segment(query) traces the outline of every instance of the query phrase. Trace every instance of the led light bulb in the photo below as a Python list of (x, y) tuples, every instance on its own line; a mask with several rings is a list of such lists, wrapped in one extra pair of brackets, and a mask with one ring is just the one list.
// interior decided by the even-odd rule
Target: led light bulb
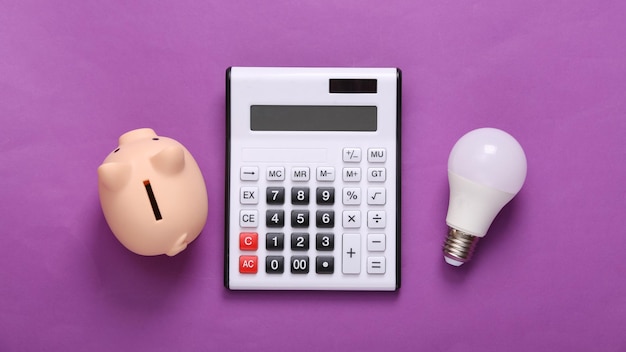
[(481, 128), (469, 132), (459, 139), (452, 149), (448, 161), (448, 174), (450, 189), (450, 197), (446, 222), (449, 227), (449, 232), (443, 248), (445, 262), (458, 267), (471, 259), (475, 247), (479, 239), (485, 236), (493, 220), (503, 207), (519, 192), (526, 178), (527, 164), (525, 153), (519, 143), (509, 134), (501, 130), (493, 128)]

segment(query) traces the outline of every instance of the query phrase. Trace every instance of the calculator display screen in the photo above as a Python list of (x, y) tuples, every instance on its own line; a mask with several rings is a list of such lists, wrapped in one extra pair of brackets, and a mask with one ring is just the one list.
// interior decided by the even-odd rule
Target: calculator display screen
[(368, 132), (377, 130), (377, 106), (324, 106), (302, 105), (252, 105), (250, 109), (250, 128), (254, 131), (345, 131)]

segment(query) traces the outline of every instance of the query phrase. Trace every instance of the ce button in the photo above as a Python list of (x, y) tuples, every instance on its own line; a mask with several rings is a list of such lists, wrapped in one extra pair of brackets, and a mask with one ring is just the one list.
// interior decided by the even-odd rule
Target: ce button
[(240, 227), (249, 228), (253, 228), (258, 226), (258, 211), (256, 210), (241, 210), (240, 212), (240, 216), (239, 220), (240, 224)]

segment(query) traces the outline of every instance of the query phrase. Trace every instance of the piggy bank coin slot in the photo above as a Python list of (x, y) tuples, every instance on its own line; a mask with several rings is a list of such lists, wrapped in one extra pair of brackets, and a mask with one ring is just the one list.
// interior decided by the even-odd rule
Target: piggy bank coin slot
[(158, 221), (162, 219), (162, 216), (159, 209), (158, 204), (155, 197), (149, 180), (144, 180), (143, 183), (145, 187), (148, 197), (154, 213), (155, 219)]

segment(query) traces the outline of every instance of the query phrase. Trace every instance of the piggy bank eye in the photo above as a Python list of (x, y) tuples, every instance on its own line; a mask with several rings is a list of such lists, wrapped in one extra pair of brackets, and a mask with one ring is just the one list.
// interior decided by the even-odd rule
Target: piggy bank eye
[(117, 148), (113, 151), (113, 153), (117, 153), (120, 149), (119, 147)]
[(152, 140), (159, 140), (159, 138), (155, 137), (156, 138), (152, 138)]

